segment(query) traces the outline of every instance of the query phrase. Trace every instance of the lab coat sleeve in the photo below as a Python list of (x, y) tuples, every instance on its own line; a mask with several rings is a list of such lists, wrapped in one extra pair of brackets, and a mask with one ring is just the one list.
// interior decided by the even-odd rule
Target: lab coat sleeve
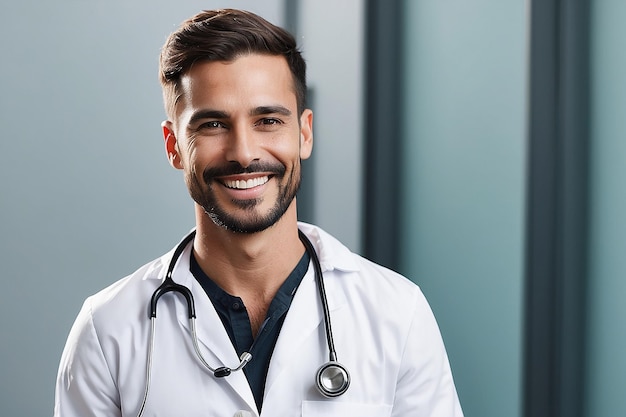
[(422, 293), (417, 291), (416, 313), (413, 318), (402, 358), (397, 382), (395, 399), (391, 417), (427, 416), (432, 417), (462, 417), (463, 415), (459, 402), (448, 359), (441, 335), (433, 314), (427, 302)]
[(96, 417), (105, 416), (110, 417), (121, 416), (118, 391), (108, 365), (103, 354), (96, 330), (94, 326), (90, 299), (87, 299), (71, 329), (60, 362), (56, 383), (54, 417)]

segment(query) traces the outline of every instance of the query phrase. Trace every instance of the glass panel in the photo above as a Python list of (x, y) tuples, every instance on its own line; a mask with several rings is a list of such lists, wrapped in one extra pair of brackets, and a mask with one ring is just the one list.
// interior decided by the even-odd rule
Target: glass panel
[(520, 416), (524, 206), (525, 144), (526, 36), (527, 18), (524, 2), (504, 2), (497, 0), (407, 2), (406, 21), (404, 141), (402, 187), (402, 271), (422, 287), (439, 321), (448, 350), (465, 415), (487, 417)]
[(626, 57), (623, 46), (626, 35), (626, 28), (623, 23), (626, 18), (626, 3), (615, 1), (591, 2), (591, 150), (590, 255), (588, 312), (589, 316), (587, 373), (587, 417), (609, 417), (626, 415), (626, 396), (623, 391), (626, 384), (626, 331), (623, 323), (626, 316), (626, 304), (623, 299), (626, 294), (626, 222), (623, 217), (626, 212), (626, 190), (624, 184), (626, 177), (626, 121), (624, 114), (626, 107)]

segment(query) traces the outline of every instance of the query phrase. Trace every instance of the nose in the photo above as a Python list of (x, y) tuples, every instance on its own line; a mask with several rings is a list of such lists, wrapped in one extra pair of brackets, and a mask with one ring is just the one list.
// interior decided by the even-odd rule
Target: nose
[(245, 168), (249, 166), (253, 161), (258, 159), (258, 148), (254, 133), (250, 129), (243, 126), (238, 126), (232, 129), (230, 137), (226, 146), (226, 159), (230, 162), (237, 162)]

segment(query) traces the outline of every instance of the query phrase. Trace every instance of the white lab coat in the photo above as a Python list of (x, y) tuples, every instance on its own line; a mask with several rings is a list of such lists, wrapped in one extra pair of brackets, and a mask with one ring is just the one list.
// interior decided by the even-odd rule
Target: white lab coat
[[(447, 357), (438, 327), (427, 303), (418, 287), (405, 278), (357, 256), (321, 229), (301, 223), (299, 227), (305, 232), (316, 248), (324, 276), (338, 361), (347, 367), (351, 376), (351, 386), (341, 397), (326, 399), (315, 388), (315, 375), (318, 367), (329, 359), (321, 307), (314, 279), (314, 270), (310, 267), (296, 293), (275, 347), (268, 372), (261, 416), (273, 417), (348, 416), (371, 417), (377, 416), (457, 417), (462, 415)], [(136, 416), (144, 394), (150, 322), (148, 309), (151, 295), (162, 281), (171, 256), (170, 252), (86, 300), (71, 330), (61, 359), (57, 381), (54, 413), (55, 417)], [(216, 379), (197, 359), (191, 342), (186, 304), (178, 294), (168, 293), (160, 298), (157, 313), (151, 383), (144, 416), (196, 417), (233, 416), (242, 409), (258, 416), (253, 396), (243, 372), (235, 372), (226, 378)], [(195, 299), (197, 319), (196, 324), (200, 348), (210, 365), (235, 367), (239, 362), (236, 352), (211, 302), (189, 271), (189, 244), (175, 267), (173, 279), (191, 289)]]

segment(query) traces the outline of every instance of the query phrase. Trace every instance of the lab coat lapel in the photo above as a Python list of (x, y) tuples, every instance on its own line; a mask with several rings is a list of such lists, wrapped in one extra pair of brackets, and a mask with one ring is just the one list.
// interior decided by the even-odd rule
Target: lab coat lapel
[[(213, 368), (224, 366), (235, 368), (240, 362), (235, 349), (213, 305), (200, 285), (194, 279), (194, 294), (198, 294), (196, 297), (196, 309), (197, 317), (196, 324), (200, 348), (205, 358)], [(236, 393), (244, 399), (252, 411), (256, 409), (256, 404), (250, 387), (244, 372), (241, 370), (232, 373), (230, 376), (220, 379), (219, 383), (226, 383), (230, 385)], [(211, 354), (207, 355), (203, 349), (203, 345)]]
[[(265, 396), (269, 397), (273, 382), (280, 377), (283, 372), (291, 367), (301, 366), (302, 359), (298, 356), (301, 351), (301, 345), (310, 337), (312, 332), (317, 331), (324, 332), (323, 314), (320, 299), (315, 281), (314, 269), (311, 265), (307, 273), (303, 279), (298, 289), (288, 312), (272, 355), (271, 361), (266, 381)], [(335, 291), (334, 279), (324, 280), (332, 322), (332, 313), (343, 306), (346, 300), (342, 292)], [(324, 351), (322, 356), (328, 357), (327, 347), (324, 343), (321, 347)], [(310, 380), (314, 379), (313, 373)], [(316, 367), (323, 364), (320, 362)]]
[[(191, 289), (195, 302), (196, 318), (196, 327), (199, 349), (209, 365), (214, 368), (225, 366), (235, 368), (240, 362), (234, 347), (213, 305), (201, 286), (195, 279), (189, 269), (190, 245), (183, 253), (174, 271), (173, 279)], [(233, 389), (248, 405), (252, 410), (256, 410), (256, 404), (245, 374), (240, 370), (227, 377), (220, 379), (219, 383), (230, 385)], [(179, 323), (186, 329), (189, 335), (188, 343), (192, 343), (189, 321), (186, 304), (178, 302), (176, 312)], [(199, 367), (205, 368), (198, 358), (194, 356)], [(209, 370), (207, 370), (207, 375), (213, 378)]]

